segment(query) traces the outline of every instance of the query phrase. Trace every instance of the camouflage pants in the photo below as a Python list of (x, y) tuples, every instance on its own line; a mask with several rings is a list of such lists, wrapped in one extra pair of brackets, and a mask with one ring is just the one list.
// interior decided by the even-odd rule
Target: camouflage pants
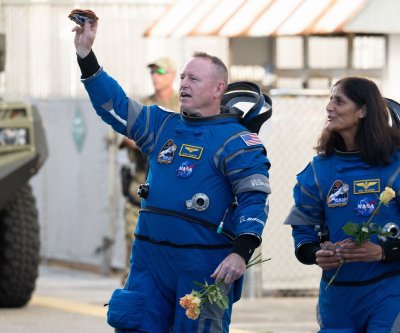
[(125, 202), (124, 211), (125, 233), (125, 248), (126, 253), (125, 258), (125, 270), (122, 277), (122, 284), (124, 284), (127, 277), (129, 273), (130, 265), (130, 260), (132, 245), (134, 238), (134, 233), (137, 223), (140, 207), (132, 204), (128, 200)]

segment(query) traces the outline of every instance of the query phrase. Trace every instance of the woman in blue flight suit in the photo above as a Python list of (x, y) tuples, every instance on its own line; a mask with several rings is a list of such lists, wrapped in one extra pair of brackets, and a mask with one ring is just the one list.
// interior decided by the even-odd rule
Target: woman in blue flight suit
[[(362, 78), (349, 77), (338, 81), (333, 87), (330, 100), (327, 106), (327, 122), (316, 148), (317, 154), (304, 170), (297, 175), (297, 183), (294, 189), (295, 204), (285, 222), (291, 225), (295, 246), (295, 254), (299, 261), (305, 264), (316, 264), (322, 268), (317, 315), (321, 333), (389, 333), (400, 332), (400, 244), (398, 228), (393, 222), (400, 223), (399, 199), (400, 189), (400, 171), (399, 162), (400, 130), (390, 126), (387, 106), (376, 85), (372, 81)], [(368, 242), (358, 245), (346, 236), (342, 228), (348, 221), (361, 223), (367, 221), (379, 202), (379, 196), (386, 186), (393, 188), (397, 197), (386, 206), (382, 205), (373, 222), (378, 224), (383, 228), (391, 228), (394, 236), (378, 238), (375, 234)], [(342, 261), (344, 263), (331, 285), (326, 288)]]

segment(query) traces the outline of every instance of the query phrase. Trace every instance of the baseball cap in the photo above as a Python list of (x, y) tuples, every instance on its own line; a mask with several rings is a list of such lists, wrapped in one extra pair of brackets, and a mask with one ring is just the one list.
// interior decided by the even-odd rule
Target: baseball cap
[(166, 70), (169, 69), (173, 71), (176, 71), (176, 67), (175, 64), (170, 58), (166, 57), (162, 57), (147, 65), (149, 66), (146, 66), (150, 68), (154, 67), (158, 68), (162, 68)]

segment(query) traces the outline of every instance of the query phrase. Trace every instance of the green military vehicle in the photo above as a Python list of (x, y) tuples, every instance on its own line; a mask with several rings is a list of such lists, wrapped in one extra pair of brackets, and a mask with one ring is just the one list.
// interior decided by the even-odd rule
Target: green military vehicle
[[(28, 103), (11, 103), (0, 100), (0, 307), (19, 307), (24, 305), (28, 302), (35, 287), (40, 257), (40, 245), (38, 215), (35, 200), (29, 182), (30, 178), (35, 175), (43, 164), (48, 154), (46, 139), (40, 116), (36, 108)], [(0, 71), (4, 70), (4, 38), (0, 33)]]

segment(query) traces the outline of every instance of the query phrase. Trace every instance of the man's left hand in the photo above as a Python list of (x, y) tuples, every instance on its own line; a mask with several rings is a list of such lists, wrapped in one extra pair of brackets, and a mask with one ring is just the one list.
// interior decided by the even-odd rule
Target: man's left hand
[(246, 264), (244, 259), (239, 255), (235, 253), (232, 253), (226, 257), (219, 265), (211, 276), (213, 278), (219, 282), (223, 282), (227, 284), (231, 284), (232, 283), (243, 275), (246, 269)]

